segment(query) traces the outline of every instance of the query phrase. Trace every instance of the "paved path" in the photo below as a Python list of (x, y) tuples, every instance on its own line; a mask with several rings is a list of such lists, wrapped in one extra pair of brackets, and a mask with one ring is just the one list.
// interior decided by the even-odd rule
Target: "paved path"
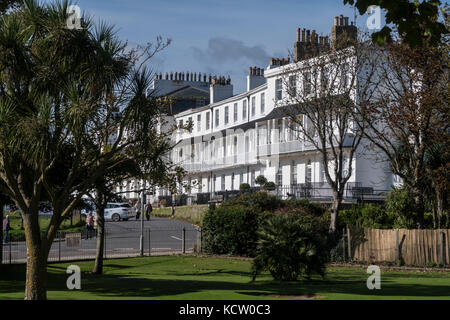
[[(151, 254), (174, 253), (182, 253), (182, 246), (183, 228), (185, 228), (186, 252), (192, 252), (194, 245), (197, 241), (198, 233), (195, 226), (185, 222), (164, 218), (151, 217), (150, 221), (144, 220), (144, 254), (149, 255), (149, 246), (151, 246)], [(129, 220), (130, 221), (106, 222), (106, 257), (122, 257), (139, 255), (140, 251), (140, 247), (141, 221)], [(95, 237), (88, 239), (82, 239), (80, 247), (68, 247), (65, 240), (59, 241), (57, 238), (52, 245), (49, 256), (49, 261), (53, 261), (77, 259), (89, 259), (95, 256), (97, 239)], [(12, 242), (14, 243), (4, 245), (3, 254), (3, 259), (4, 263), (9, 263), (10, 259), (12, 263), (24, 262), (26, 257), (26, 247), (24, 242)], [(150, 242), (149, 239), (149, 229), (150, 231)]]

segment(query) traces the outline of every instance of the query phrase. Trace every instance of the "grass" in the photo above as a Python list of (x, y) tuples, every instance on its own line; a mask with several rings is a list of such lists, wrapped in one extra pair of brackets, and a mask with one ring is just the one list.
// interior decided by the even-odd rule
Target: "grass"
[[(22, 222), (21, 217), (19, 212), (12, 212), (7, 214), (10, 216), (10, 223), (11, 229), (8, 234), (11, 235), (13, 241), (24, 240), (25, 236), (24, 231), (22, 228)], [(60, 226), (59, 231), (64, 232), (79, 232), (85, 229), (85, 221), (77, 220), (73, 219), (73, 225), (70, 225), (70, 220), (64, 220)], [(41, 232), (45, 232), (47, 229), (50, 222), (51, 216), (44, 216), (40, 215), (39, 218), (39, 223)]]
[[(89, 300), (116, 299), (168, 299), (173, 300), (182, 299), (207, 300), (216, 299), (220, 300), (273, 299), (426, 299), (450, 299), (450, 280), (449, 273), (405, 271), (381, 271), (381, 290), (368, 290), (366, 286), (367, 274), (364, 268), (330, 267), (324, 281), (319, 277), (312, 280), (282, 283), (273, 280), (269, 274), (265, 273), (254, 282), (250, 282), (250, 261), (231, 258), (184, 256), (159, 256), (151, 257), (107, 260), (105, 264), (105, 274), (100, 276), (89, 274), (93, 266), (93, 261), (51, 264), (48, 269), (48, 299), (85, 299)], [(23, 299), (24, 293), (25, 265), (4, 265), (0, 275), (0, 300), (9, 299)], [(69, 291), (66, 287), (67, 276), (66, 267), (72, 264), (80, 266), (82, 272), (81, 290)]]
[[(190, 206), (181, 206), (175, 207), (175, 214), (173, 218), (197, 225), (201, 225), (203, 217), (208, 210), (208, 205), (194, 205)], [(157, 208), (153, 210), (152, 215), (159, 217), (172, 217), (171, 211), (171, 207), (167, 207), (163, 208)]]

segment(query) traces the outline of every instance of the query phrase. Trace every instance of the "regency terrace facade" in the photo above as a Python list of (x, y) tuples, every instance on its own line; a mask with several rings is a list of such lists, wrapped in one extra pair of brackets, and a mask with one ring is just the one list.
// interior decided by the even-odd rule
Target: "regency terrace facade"
[[(285, 198), (292, 195), (297, 197), (330, 198), (332, 194), (327, 182), (320, 152), (297, 131), (289, 121), (289, 117), (283, 113), (283, 104), (287, 104), (293, 88), (296, 93), (306, 92), (306, 83), (302, 80), (307, 72), (301, 67), (309, 58), (310, 50), (314, 49), (319, 52), (329, 50), (340, 34), (345, 33), (356, 36), (357, 32), (356, 27), (348, 24), (348, 18), (341, 16), (335, 18), (332, 34), (331, 44), (328, 37), (320, 37), (313, 31), (297, 29), (297, 40), (294, 45), (294, 63), (288, 58), (272, 58), (267, 68), (250, 67), (247, 79), (247, 91), (233, 96), (233, 87), (230, 79), (189, 73), (166, 74), (164, 80), (162, 75), (158, 75), (152, 85), (152, 89), (163, 95), (179, 97), (177, 111), (172, 113), (172, 121), (180, 125), (192, 123), (192, 130), (179, 130), (173, 138), (176, 145), (171, 154), (171, 160), (185, 169), (187, 173), (181, 192), (195, 200), (200, 195), (210, 197), (214, 195), (237, 191), (242, 183), (247, 183), (252, 187), (256, 186), (255, 178), (262, 175), (277, 185), (277, 193)], [(366, 151), (356, 153), (352, 160), (351, 178), (348, 183), (348, 192), (343, 196), (353, 198), (357, 191), (363, 189), (367, 194), (376, 196), (376, 191), (389, 190), (396, 182), (386, 163), (378, 161)], [(169, 196), (169, 192), (163, 188), (158, 188), (152, 197), (153, 201)], [(283, 79), (289, 79), (289, 88)], [(344, 167), (349, 166), (347, 157)]]

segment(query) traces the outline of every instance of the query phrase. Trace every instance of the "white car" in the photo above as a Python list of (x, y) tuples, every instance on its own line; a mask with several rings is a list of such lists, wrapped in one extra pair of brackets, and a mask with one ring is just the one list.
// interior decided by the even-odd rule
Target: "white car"
[[(104, 214), (105, 221), (114, 221), (116, 222), (121, 220), (126, 221), (131, 218), (135, 218), (135, 210), (130, 204), (126, 203), (107, 203)], [(86, 208), (81, 211), (82, 216), (86, 217), (87, 215)], [(95, 206), (91, 205), (91, 210), (95, 216)]]
[(118, 221), (122, 220), (126, 221), (131, 218), (135, 217), (135, 211), (130, 204), (126, 203), (108, 203), (105, 209), (104, 216), (105, 216), (105, 220), (109, 220), (117, 222)]

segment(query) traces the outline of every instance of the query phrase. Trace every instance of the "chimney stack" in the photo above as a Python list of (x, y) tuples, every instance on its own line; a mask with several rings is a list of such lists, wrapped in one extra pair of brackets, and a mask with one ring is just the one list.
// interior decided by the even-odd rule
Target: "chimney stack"
[[(339, 49), (338, 46), (342, 48), (351, 45), (350, 41), (356, 41), (357, 37), (357, 27), (352, 24), (348, 25), (349, 18), (342, 15), (338, 16), (340, 17), (335, 17), (335, 23), (332, 29), (332, 36), (331, 43), (334, 50)], [(348, 41), (343, 41), (339, 41), (340, 37), (343, 37), (343, 39), (348, 38)], [(341, 42), (346, 42), (342, 44)], [(328, 38), (327, 41), (328, 43)]]

